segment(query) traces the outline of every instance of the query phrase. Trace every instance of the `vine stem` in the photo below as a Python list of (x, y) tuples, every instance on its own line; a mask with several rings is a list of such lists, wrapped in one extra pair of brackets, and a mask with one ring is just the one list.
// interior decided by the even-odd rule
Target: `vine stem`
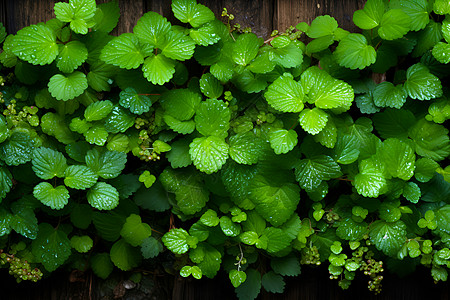
[(240, 243), (237, 245), (239, 246), (240, 254), (240, 258), (238, 262), (236, 263), (237, 267), (237, 270), (240, 271), (242, 259), (243, 259), (244, 255), (242, 248)]

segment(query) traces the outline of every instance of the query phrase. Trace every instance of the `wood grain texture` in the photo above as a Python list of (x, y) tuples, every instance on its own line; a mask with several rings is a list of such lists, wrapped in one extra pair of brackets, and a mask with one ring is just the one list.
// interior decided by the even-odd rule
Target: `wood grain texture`
[(353, 31), (358, 30), (353, 23), (352, 18), (354, 11), (362, 8), (365, 2), (364, 0), (342, 0), (338, 1), (334, 0), (310, 0), (306, 1), (290, 0), (278, 0), (276, 4), (274, 16), (274, 27), (280, 31), (284, 31), (290, 26), (294, 26), (300, 22), (305, 22), (309, 24), (318, 16), (323, 15), (329, 15), (335, 18), (338, 22), (339, 26), (347, 30)]
[(0, 13), (0, 17), (4, 16), (6, 19), (0, 21), (4, 23), (9, 33), (14, 33), (24, 27), (29, 25), (47, 21), (55, 16), (53, 10), (53, 8), (55, 1), (51, 0), (42, 0), (38, 1), (32, 0), (26, 0), (4, 1), (0, 7), (6, 8), (6, 12)]

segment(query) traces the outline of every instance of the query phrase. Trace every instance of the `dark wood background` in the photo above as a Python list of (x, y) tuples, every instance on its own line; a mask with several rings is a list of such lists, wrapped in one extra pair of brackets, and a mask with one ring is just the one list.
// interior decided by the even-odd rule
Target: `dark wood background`
[[(219, 19), (224, 6), (236, 17), (234, 21), (244, 27), (251, 27), (258, 36), (265, 38), (269, 37), (271, 32), (276, 29), (282, 31), (289, 27), (303, 21), (310, 23), (316, 16), (328, 14), (334, 17), (342, 28), (349, 30), (355, 30), (352, 20), (353, 11), (363, 7), (365, 0), (261, 0), (254, 1), (233, 0), (198, 0), (198, 2), (210, 7)], [(358, 279), (349, 290), (343, 291), (337, 286), (337, 282), (328, 279), (327, 269), (321, 268), (316, 270), (305, 267), (302, 275), (297, 278), (288, 279), (284, 295), (261, 294), (259, 299), (315, 300), (328, 299), (368, 299), (417, 300), (421, 299), (444, 300), (450, 299), (450, 286), (447, 282), (434, 285), (428, 269), (419, 270), (409, 277), (401, 278), (388, 274), (384, 282), (384, 292), (376, 297), (367, 291), (366, 282)], [(27, 283), (20, 285), (16, 285), (5, 269), (0, 269), (0, 299), (37, 299), (41, 300), (84, 299), (113, 299), (100, 296), (100, 282), (88, 273), (84, 283), (70, 283), (68, 274), (59, 273), (35, 285)], [(124, 299), (148, 299), (165, 300), (171, 298), (175, 300), (236, 299), (228, 278), (223, 275), (215, 280), (200, 280), (202, 281), (169, 278), (169, 284), (164, 288), (170, 290), (166, 296), (151, 296), (144, 298), (137, 296), (124, 297)], [(53, 7), (55, 0), (0, 0), (0, 21), (6, 26), (8, 33), (14, 33), (26, 26), (54, 18)], [(121, 15), (118, 26), (113, 35), (131, 31), (138, 19), (147, 11), (156, 11), (174, 22), (170, 6), (171, 0), (119, 0)], [(101, 0), (98, 3), (107, 1)]]
[[(235, 16), (235, 22), (244, 27), (251, 27), (256, 34), (264, 38), (268, 37), (272, 31), (276, 29), (282, 31), (303, 21), (310, 23), (316, 16), (329, 14), (334, 17), (342, 28), (349, 30), (355, 29), (351, 19), (354, 11), (363, 7), (365, 0), (258, 0), (254, 1), (236, 0), (198, 0), (198, 2), (209, 6), (219, 19), (224, 7)], [(56, 0), (0, 0), (0, 20), (6, 27), (9, 33), (14, 33), (26, 26), (54, 18), (53, 7)], [(119, 34), (125, 32), (131, 32), (138, 19), (147, 11), (155, 11), (172, 21), (174, 20), (171, 10), (171, 0), (118, 0), (121, 11), (121, 16), (118, 27), (114, 33)], [(107, 0), (97, 0), (98, 4)]]

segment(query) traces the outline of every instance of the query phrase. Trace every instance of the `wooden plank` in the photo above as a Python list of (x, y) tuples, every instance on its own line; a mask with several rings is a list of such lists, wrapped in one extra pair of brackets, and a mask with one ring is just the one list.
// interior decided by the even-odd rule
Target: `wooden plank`
[(42, 0), (38, 1), (30, 0), (18, 0), (14, 1), (3, 1), (3, 7), (6, 7), (6, 14), (2, 13), (6, 19), (3, 23), (4, 23), (7, 29), (8, 33), (15, 33), (22, 28), (29, 25), (47, 21), (55, 16), (53, 11), (54, 1), (52, 0)]
[(317, 16), (324, 15), (329, 15), (333, 17), (337, 20), (340, 27), (352, 31), (358, 30), (357, 29), (352, 22), (353, 12), (364, 7), (365, 0), (343, 0), (339, 1), (331, 0), (304, 1), (292, 0), (278, 0), (275, 7), (274, 26), (278, 30), (282, 31), (301, 22), (307, 22), (309, 25)]
[(117, 35), (122, 33), (131, 32), (133, 28), (136, 24), (139, 18), (144, 14), (145, 10), (145, 5), (143, 0), (119, 0), (119, 6), (121, 15), (119, 21), (117, 28), (114, 30), (113, 34)]

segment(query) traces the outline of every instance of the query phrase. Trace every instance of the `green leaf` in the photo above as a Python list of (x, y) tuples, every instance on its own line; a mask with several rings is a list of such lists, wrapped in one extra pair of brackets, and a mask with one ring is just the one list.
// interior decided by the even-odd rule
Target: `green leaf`
[(4, 142), (0, 145), (0, 159), (8, 165), (13, 165), (15, 166), (26, 163), (32, 159), (32, 155), (34, 148), (34, 143), (28, 133), (20, 131), (13, 131), (9, 139)]
[(333, 35), (328, 35), (313, 40), (307, 44), (306, 48), (306, 52), (309, 53), (315, 53), (320, 52), (326, 49), (328, 49), (329, 46), (333, 44), (335, 40)]
[(10, 213), (6, 210), (2, 208), (0, 210), (0, 237), (6, 236), (10, 234), (11, 230), (12, 214)]
[(147, 96), (138, 94), (134, 88), (129, 87), (119, 93), (120, 98), (119, 103), (124, 107), (130, 109), (131, 112), (139, 115), (149, 111), (150, 107), (152, 103), (151, 99)]
[(296, 166), (295, 171), (296, 178), (302, 188), (308, 191), (316, 189), (320, 184), (324, 180), (329, 180), (332, 178), (339, 178), (342, 174), (340, 167), (331, 157), (323, 155), (319, 155), (308, 159), (304, 159), (300, 160)]
[(92, 270), (96, 276), (101, 277), (99, 278), (105, 279), (110, 275), (113, 270), (114, 267), (111, 261), (110, 256), (108, 253), (97, 253), (91, 257), (89, 262)]
[(200, 218), (200, 222), (205, 225), (209, 227), (214, 227), (218, 225), (220, 221), (220, 219), (217, 215), (217, 212), (211, 209), (208, 209)]
[(227, 137), (230, 124), (231, 113), (229, 108), (223, 103), (225, 102), (215, 99), (208, 99), (205, 101), (200, 103), (197, 109), (195, 117), (196, 128), (199, 133), (205, 136), (213, 136), (223, 138)]
[(277, 274), (272, 271), (269, 271), (262, 276), (262, 285), (266, 291), (273, 293), (283, 293), (284, 291), (285, 283), (283, 277)]
[(110, 251), (110, 256), (111, 260), (114, 264), (116, 266), (123, 271), (127, 271), (139, 266), (142, 259), (141, 253), (138, 248), (133, 247), (129, 244), (123, 239), (118, 240), (120, 241), (115, 242)]
[(110, 91), (113, 81), (113, 77), (117, 69), (113, 66), (105, 63), (101, 61), (97, 61), (96, 63), (90, 65), (90, 69), (87, 75), (87, 79), (89, 87), (98, 92), (106, 91)]
[(72, 248), (81, 253), (86, 253), (91, 249), (93, 245), (93, 241), (89, 236), (85, 235), (83, 236), (73, 236), (70, 240), (70, 244)]
[(254, 231), (246, 231), (242, 233), (241, 233), (239, 237), (241, 242), (248, 245), (253, 245), (257, 243), (258, 243), (259, 237), (258, 233), (257, 233)]
[(133, 34), (129, 33), (124, 33), (117, 37), (114, 37), (101, 51), (100, 58), (107, 63), (121, 68), (130, 69), (135, 69), (144, 63), (144, 58), (148, 52), (152, 50), (152, 47), (146, 48), (142, 48), (137, 37)]
[(444, 126), (429, 122), (424, 119), (421, 119), (414, 125), (410, 128), (409, 133), (410, 138), (414, 140), (415, 146), (415, 150), (418, 155), (432, 159), (438, 161), (445, 159), (450, 153), (450, 142), (448, 134), (448, 130)]
[(105, 151), (101, 153), (96, 148), (87, 152), (85, 159), (86, 165), (100, 177), (106, 179), (111, 179), (117, 177), (121, 172), (124, 169), (126, 161), (127, 161), (126, 154), (122, 152), (112, 151)]
[(8, 169), (0, 167), (0, 203), (2, 199), (6, 197), (6, 195), (11, 189), (13, 183), (12, 180), (12, 176)]
[(113, 104), (111, 101), (107, 100), (102, 100), (104, 101), (99, 101), (92, 103), (85, 109), (84, 114), (86, 121), (90, 122), (94, 121), (101, 120), (108, 116), (113, 109)]
[(264, 231), (262, 235), (260, 240), (264, 238), (266, 238), (267, 242), (267, 245), (266, 250), (270, 253), (276, 253), (284, 249), (290, 245), (291, 241), (291, 239), (282, 229), (273, 227), (267, 227)]
[(175, 60), (184, 61), (189, 59), (193, 56), (194, 52), (195, 44), (193, 40), (188, 36), (181, 32), (176, 32), (170, 31), (167, 35), (164, 44), (160, 46), (163, 55), (167, 57)]
[(164, 18), (159, 14), (151, 11), (146, 13), (138, 20), (136, 25), (133, 29), (134, 34), (138, 37), (141, 43), (145, 43), (157, 48), (162, 45), (165, 40), (165, 35), (169, 32), (171, 28), (171, 24)]
[(434, 22), (431, 18), (425, 28), (417, 33), (417, 44), (412, 53), (413, 58), (422, 55), (429, 50), (442, 39), (441, 24), (440, 22)]
[(373, 223), (370, 226), (369, 236), (372, 243), (374, 243), (378, 250), (383, 251), (386, 255), (391, 256), (395, 256), (402, 246), (406, 239), (406, 226), (402, 221), (398, 221), (393, 223), (389, 223), (381, 220), (378, 220)]
[(374, 100), (374, 104), (379, 107), (386, 107), (397, 108), (397, 109), (401, 108), (406, 101), (407, 96), (407, 92), (403, 89), (402, 85), (395, 86), (391, 83), (386, 81), (379, 84), (375, 89), (373, 93)]
[(303, 129), (310, 134), (315, 135), (322, 131), (327, 124), (329, 115), (321, 109), (315, 107), (312, 109), (305, 109), (301, 112), (299, 117), (299, 121)]
[(426, 66), (421, 64), (422, 63), (418, 63), (408, 68), (406, 76), (407, 76), (407, 79), (403, 86), (411, 99), (428, 100), (435, 98), (441, 97), (443, 93), (442, 90), (442, 86), (439, 78), (432, 74), (430, 72)]
[(2, 143), (9, 137), (10, 133), (6, 119), (1, 115), (0, 118), (0, 143)]
[(191, 172), (183, 171), (176, 171), (169, 168), (166, 168), (160, 176), (159, 179), (167, 192), (175, 193), (176, 202), (180, 210), (187, 215), (194, 214), (202, 209), (209, 199), (209, 193), (200, 181), (198, 177), (193, 177)]
[(53, 209), (57, 209), (58, 210), (63, 208), (68, 202), (69, 197), (69, 193), (65, 186), (60, 185), (54, 188), (50, 183), (46, 182), (42, 182), (34, 187), (33, 192), (34, 197), (44, 204), (44, 205), (48, 206)]
[(235, 269), (234, 269), (229, 272), (229, 278), (232, 284), (235, 288), (239, 287), (242, 283), (246, 281), (247, 277), (246, 273), (243, 271), (239, 271)]
[(211, 21), (215, 19), (214, 13), (207, 7), (203, 5), (199, 4), (194, 0), (173, 0), (172, 3), (172, 9), (175, 17), (179, 20), (184, 23), (190, 23), (190, 25), (194, 27), (198, 27), (207, 22)]
[(153, 175), (147, 170), (146, 169), (139, 177), (139, 181), (143, 183), (145, 183), (144, 184), (146, 188), (150, 188), (154, 183), (156, 181), (156, 177)]
[(90, 24), (90, 19), (94, 17), (97, 8), (96, 5), (95, 0), (69, 0), (69, 3), (60, 2), (56, 3), (54, 8), (56, 17), (59, 20), (63, 22), (70, 22), (70, 29), (77, 33), (84, 34), (88, 34), (88, 28), (92, 27), (95, 24)]
[(336, 229), (336, 233), (338, 237), (345, 240), (354, 241), (358, 241), (362, 239), (367, 232), (368, 228), (367, 223), (363, 222), (360, 223), (356, 222), (351, 218), (345, 218), (347, 219), (340, 220), (338, 224), (338, 228)]
[(90, 188), (87, 194), (87, 200), (91, 206), (100, 210), (110, 210), (116, 207), (119, 203), (119, 194), (117, 190), (111, 185), (107, 183), (102, 182), (98, 182), (91, 188)]
[(390, 138), (383, 142), (383, 145), (380, 150), (381, 159), (386, 166), (386, 168), (390, 175), (394, 177), (400, 178), (406, 181), (410, 179), (414, 174), (414, 169), (415, 157), (413, 149), (406, 143), (398, 139)]
[(234, 73), (233, 68), (234, 70), (234, 65), (231, 61), (230, 59), (225, 58), (212, 65), (210, 69), (211, 74), (212, 74), (218, 79), (223, 82), (227, 82), (232, 78)]
[(48, 89), (52, 96), (59, 100), (67, 101), (68, 100), (73, 99), (81, 95), (88, 87), (86, 75), (78, 71), (76, 71), (66, 76), (59, 74), (53, 75), (50, 79), (48, 83)]
[(364, 159), (359, 164), (359, 173), (355, 177), (354, 184), (359, 194), (365, 197), (371, 197), (376, 198), (380, 194), (380, 190), (385, 186), (386, 182), (383, 172), (372, 159)]
[(274, 108), (280, 111), (285, 112), (299, 112), (303, 110), (304, 106), (303, 100), (304, 98), (304, 93), (303, 86), (298, 82), (293, 79), (291, 75), (286, 73), (279, 77), (268, 87), (267, 91), (264, 96), (269, 104)]
[(57, 66), (59, 70), (65, 73), (71, 73), (85, 62), (88, 56), (88, 51), (85, 45), (79, 41), (72, 41), (60, 46), (59, 50), (59, 54), (57, 58), (56, 57)]
[[(303, 51), (292, 42), (285, 47), (279, 48), (273, 48), (268, 54), (269, 62), (266, 67), (270, 69), (267, 72), (271, 71), (273, 63), (280, 65), (285, 68), (292, 68), (297, 67), (301, 65), (303, 61)], [(258, 57), (252, 62), (254, 63)], [(266, 73), (265, 71), (261, 73)], [(248, 66), (251, 67), (252, 65)]]
[(225, 163), (228, 157), (229, 147), (228, 145), (222, 138), (214, 136), (207, 137), (203, 137), (194, 139), (192, 143), (188, 146), (190, 147), (189, 153), (194, 164), (199, 170), (208, 174), (214, 173), (220, 169)]
[(408, 132), (409, 128), (413, 126), (416, 122), (414, 115), (409, 110), (401, 109), (403, 110), (395, 109), (387, 109), (382, 112), (374, 115), (373, 119), (375, 127), (380, 136), (385, 139), (389, 138), (393, 138), (406, 139), (408, 136)]
[(167, 153), (166, 157), (171, 164), (172, 168), (180, 168), (189, 166), (192, 162), (191, 158), (189, 154), (189, 148), (190, 140), (186, 140), (182, 139), (172, 143), (172, 149), (171, 151)]
[(433, 48), (432, 53), (434, 57), (438, 61), (441, 63), (446, 64), (448, 64), (450, 61), (450, 44), (442, 42), (438, 42)]
[(195, 129), (196, 125), (194, 121), (193, 120), (185, 121), (181, 121), (171, 116), (172, 115), (165, 114), (163, 117), (164, 122), (169, 126), (169, 128), (178, 133), (184, 134), (188, 134), (192, 133)]
[(325, 16), (319, 16), (314, 19), (311, 23), (311, 24), (306, 33), (310, 38), (312, 38), (316, 39), (325, 36), (329, 35), (333, 35), (335, 31), (338, 27), (338, 24), (336, 20), (332, 17), (328, 15), (323, 15)]
[(239, 287), (236, 288), (236, 294), (239, 300), (243, 300), (256, 299), (259, 293), (260, 293), (261, 285), (261, 274), (256, 270), (252, 268), (250, 268), (246, 270), (247, 277), (246, 281), (242, 283)]
[(434, 3), (433, 8), (434, 12), (441, 15), (450, 14), (450, 3), (444, 0), (436, 0)]
[[(202, 274), (210, 278), (214, 278), (220, 268), (221, 260), (221, 253), (215, 248), (207, 244), (201, 243), (197, 248), (193, 249), (190, 253), (190, 258), (193, 262), (198, 264), (197, 268), (201, 269), (197, 273), (197, 277), (200, 278)], [(195, 273), (192, 275), (195, 276)]]
[(95, 23), (93, 30), (102, 32), (109, 33), (117, 26), (120, 16), (120, 10), (119, 5), (117, 1), (112, 1), (100, 4), (97, 6), (97, 10), (95, 16)]
[(420, 188), (416, 183), (412, 182), (407, 182), (404, 187), (403, 192), (403, 196), (409, 201), (413, 203), (417, 203), (419, 200), (421, 196), (421, 192)]
[(284, 154), (290, 151), (297, 145), (298, 141), (298, 136), (296, 132), (292, 129), (288, 130), (284, 129), (277, 129), (270, 131), (269, 141), (272, 148), (276, 154)]
[(252, 181), (249, 187), (249, 197), (255, 205), (258, 213), (274, 226), (279, 226), (289, 219), (296, 208), (300, 200), (300, 189), (296, 185), (291, 183), (277, 184), (258, 174)]
[(26, 61), (34, 65), (44, 65), (52, 63), (57, 56), (59, 52), (55, 33), (50, 28), (42, 24), (37, 25), (31, 25), (20, 30), (19, 30), (14, 38), (13, 43), (12, 52), (21, 59)]
[[(99, 236), (105, 240), (112, 242), (116, 241), (120, 236), (120, 232), (122, 227), (125, 222), (125, 217), (113, 211), (112, 212), (104, 213), (97, 211), (93, 211), (93, 223)], [(92, 212), (92, 206), (90, 206)]]
[(207, 74), (203, 74), (200, 80), (200, 88), (202, 92), (206, 97), (211, 98), (218, 98), (222, 95), (223, 91), (223, 87), (219, 80), (214, 77), (211, 73), (205, 73)]
[(220, 227), (223, 232), (226, 236), (234, 237), (239, 235), (241, 231), (241, 226), (240, 228), (239, 224), (233, 222), (230, 217), (226, 216), (222, 216), (220, 219)]
[(217, 43), (220, 39), (220, 37), (217, 33), (214, 21), (213, 22), (209, 22), (205, 24), (198, 28), (194, 29), (194, 28), (189, 30), (189, 36), (199, 45), (206, 46), (211, 45)]
[(248, 132), (244, 133), (239, 133), (231, 137), (229, 141), (229, 153), (231, 158), (235, 161), (240, 164), (246, 164), (250, 165), (258, 162), (259, 158), (262, 153), (263, 147), (263, 141), (252, 132)]
[(144, 64), (142, 69), (144, 73), (144, 77), (149, 81), (154, 84), (162, 85), (167, 82), (169, 82), (175, 72), (175, 61), (161, 54), (157, 55), (152, 54), (144, 60)]
[(234, 62), (239, 65), (246, 66), (255, 58), (258, 53), (259, 48), (260, 44), (260, 41), (256, 35), (252, 33), (246, 33), (241, 35), (237, 38), (232, 51), (231, 55)]
[(109, 134), (108, 133), (104, 126), (99, 124), (96, 124), (93, 126), (87, 131), (84, 134), (85, 137), (87, 142), (100, 146), (104, 146), (107, 140)]
[(360, 153), (359, 146), (357, 138), (349, 134), (345, 134), (340, 136), (337, 140), (334, 150), (334, 158), (337, 163), (344, 164), (350, 164), (354, 162), (358, 159)]
[(120, 233), (126, 242), (135, 247), (141, 245), (144, 240), (145, 239), (151, 236), (151, 227), (147, 224), (142, 222), (140, 216), (135, 214), (131, 214), (126, 220), (125, 224), (124, 224)]
[(88, 120), (83, 119), (83, 120), (78, 117), (73, 119), (72, 119), (70, 124), (69, 125), (70, 130), (71, 130), (80, 134), (84, 134), (85, 133), (91, 128), (92, 124), (87, 121)]
[(353, 15), (353, 21), (355, 25), (362, 29), (368, 30), (379, 26), (384, 13), (386, 8), (385, 2), (382, 0), (368, 0), (362, 10), (357, 10)]
[(259, 74), (254, 74), (247, 69), (243, 69), (245, 70), (241, 73), (236, 74), (232, 79), (232, 83), (239, 89), (245, 92), (250, 93), (257, 93), (263, 90), (267, 87), (267, 82), (266, 77), (263, 76)]
[(65, 232), (61, 230), (55, 229), (48, 223), (41, 223), (39, 226), (39, 232), (36, 238), (31, 244), (32, 250), (33, 255), (42, 263), (47, 271), (51, 272), (55, 270), (64, 263), (68, 259), (71, 254), (71, 249), (70, 242)]
[(340, 41), (334, 53), (334, 56), (339, 65), (352, 69), (362, 69), (376, 62), (376, 51), (372, 46), (368, 44), (367, 40), (362, 34), (354, 33), (349, 34)]
[(120, 106), (116, 105), (108, 116), (104, 121), (104, 126), (107, 131), (113, 133), (124, 132), (135, 124), (134, 116), (126, 109)]
[(353, 88), (347, 83), (341, 80), (336, 79), (331, 76), (325, 71), (320, 69), (316, 66), (314, 66), (307, 69), (301, 76), (301, 82), (302, 84), (309, 103), (314, 103), (316, 107), (323, 109), (341, 108), (347, 110), (349, 109), (354, 98)]
[(76, 204), (72, 209), (71, 213), (70, 214), (70, 219), (73, 225), (78, 228), (83, 229), (87, 229), (91, 223), (92, 221), (92, 208), (90, 205), (84, 204)]
[(40, 178), (46, 180), (51, 179), (55, 177), (64, 177), (64, 172), (67, 167), (67, 163), (66, 159), (63, 154), (49, 148), (41, 147), (37, 148), (33, 151), (32, 168), (36, 175)]
[(397, 0), (391, 0), (389, 4), (390, 8), (402, 9), (404, 13), (405, 13), (410, 17), (411, 21), (410, 26), (411, 24), (411, 30), (417, 31), (423, 29), (428, 24), (429, 20), (429, 12), (428, 5), (429, 7), (428, 1), (424, 0), (407, 1)]
[(301, 271), (301, 267), (299, 259), (296, 256), (292, 255), (287, 255), (289, 256), (271, 258), (270, 263), (272, 270), (276, 273), (285, 276), (296, 276), (300, 275)]
[(163, 251), (163, 245), (158, 240), (153, 237), (149, 237), (143, 240), (141, 249), (142, 255), (145, 259), (155, 258), (160, 253)]
[(431, 180), (435, 174), (437, 169), (439, 168), (439, 164), (435, 161), (429, 158), (419, 158), (415, 163), (415, 173), (414, 175), (416, 180), (420, 182), (427, 182)]
[(378, 29), (378, 33), (381, 38), (385, 40), (392, 40), (397, 39), (402, 37), (410, 30), (411, 18), (405, 13), (400, 9), (390, 9), (384, 14), (381, 20), (380, 25)]
[(164, 234), (165, 235), (161, 238), (164, 244), (168, 249), (174, 253), (178, 254), (182, 254), (187, 252), (188, 251), (190, 247), (187, 241), (188, 237), (190, 237), (188, 232), (186, 230), (179, 228), (175, 228)]
[(194, 115), (196, 111), (197, 107), (200, 103), (202, 99), (200, 94), (192, 91), (188, 89), (172, 89), (162, 94), (160, 100), (161, 105), (165, 111), (165, 113), (180, 121), (186, 121), (191, 119)]

